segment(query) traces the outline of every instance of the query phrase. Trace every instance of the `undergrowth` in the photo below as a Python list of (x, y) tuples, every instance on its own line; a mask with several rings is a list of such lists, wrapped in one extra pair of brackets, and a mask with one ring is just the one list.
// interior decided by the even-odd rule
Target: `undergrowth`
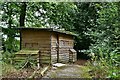
[[(100, 49), (99, 48), (99, 53), (97, 53), (101, 55), (97, 56), (93, 54), (95, 53), (92, 53), (92, 56), (91, 61), (88, 62), (87, 65), (90, 69), (90, 71), (89, 72), (92, 77), (97, 78), (107, 78), (120, 79), (120, 67), (119, 56), (118, 58), (119, 54), (118, 54), (114, 51), (111, 52), (105, 55), (104, 56), (104, 52)], [(106, 55), (110, 54), (109, 55), (109, 56)]]

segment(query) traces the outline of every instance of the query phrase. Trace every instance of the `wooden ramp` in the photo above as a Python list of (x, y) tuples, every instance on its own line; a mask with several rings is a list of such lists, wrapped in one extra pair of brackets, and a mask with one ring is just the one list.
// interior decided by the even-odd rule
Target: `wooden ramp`
[(21, 50), (16, 53), (14, 53), (18, 55), (21, 54), (19, 55), (26, 54), (38, 54), (39, 50)]
[(16, 53), (15, 54), (15, 59), (14, 57), (15, 62), (24, 61), (27, 59), (31, 59), (35, 61), (36, 63), (41, 64), (49, 64), (50, 62), (49, 57), (50, 59), (50, 56), (45, 54), (43, 51), (39, 52), (39, 50), (21, 50)]
[(39, 59), (38, 54), (39, 50), (21, 50), (16, 53), (15, 54), (15, 59), (14, 57), (15, 61), (22, 61), (27, 59), (27, 58), (31, 59), (30, 58), (33, 60), (37, 61), (38, 57)]

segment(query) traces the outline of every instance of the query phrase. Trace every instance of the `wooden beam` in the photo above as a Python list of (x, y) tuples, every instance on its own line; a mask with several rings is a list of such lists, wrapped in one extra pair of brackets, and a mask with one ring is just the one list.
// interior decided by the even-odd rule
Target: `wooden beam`
[(59, 34), (57, 34), (57, 62), (59, 62)]
[(52, 61), (51, 57), (52, 59), (51, 53), (52, 55), (52, 33), (51, 31), (50, 38), (50, 66), (52, 62), (51, 59)]

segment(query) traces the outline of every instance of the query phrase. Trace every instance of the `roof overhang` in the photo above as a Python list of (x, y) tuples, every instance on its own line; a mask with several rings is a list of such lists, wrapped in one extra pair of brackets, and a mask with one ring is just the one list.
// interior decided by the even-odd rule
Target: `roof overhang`
[(60, 30), (52, 28), (37, 28), (39, 27), (33, 28), (21, 27), (22, 28), (17, 28), (15, 29), (24, 30), (41, 30), (53, 32), (64, 34), (73, 36), (77, 36), (77, 35), (69, 31)]

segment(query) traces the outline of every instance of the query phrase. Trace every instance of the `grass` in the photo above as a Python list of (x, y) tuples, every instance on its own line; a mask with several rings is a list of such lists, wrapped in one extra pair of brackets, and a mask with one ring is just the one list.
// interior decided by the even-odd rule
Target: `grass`
[(0, 76), (2, 76), (2, 63), (1, 58), (2, 60), (2, 55), (0, 51)]
[[(15, 65), (7, 64), (4, 62), (1, 64), (3, 65), (2, 70), (3, 74), (2, 72), (2, 77), (7, 78), (29, 78), (27, 79), (34, 77), (32, 78), (41, 78), (41, 72), (44, 67), (45, 67), (47, 66), (43, 66), (43, 68), (37, 69), (37, 66), (33, 68), (29, 68), (17, 69), (13, 66)], [(31, 80), (32, 79), (30, 79), (30, 80)]]
[[(120, 68), (119, 68), (115, 66), (111, 66), (110, 64), (101, 62), (99, 60), (98, 62), (97, 60), (96, 65), (93, 65), (94, 62), (90, 63), (90, 62), (87, 63), (87, 67), (89, 67), (90, 71), (89, 69), (90, 72), (89, 73), (92, 77), (97, 78), (120, 78), (119, 72), (120, 70)], [(113, 75), (114, 72), (115, 75)], [(103, 65), (104, 64), (106, 65)]]
[(2, 61), (0, 61), (0, 76), (2, 76)]
[(81, 73), (82, 78), (91, 78), (90, 74), (88, 73), (90, 69), (89, 68), (88, 66), (80, 66), (81, 71), (82, 69), (82, 75)]
[(7, 64), (4, 62), (2, 62), (2, 75), (5, 76), (9, 74), (17, 71), (11, 64)]

